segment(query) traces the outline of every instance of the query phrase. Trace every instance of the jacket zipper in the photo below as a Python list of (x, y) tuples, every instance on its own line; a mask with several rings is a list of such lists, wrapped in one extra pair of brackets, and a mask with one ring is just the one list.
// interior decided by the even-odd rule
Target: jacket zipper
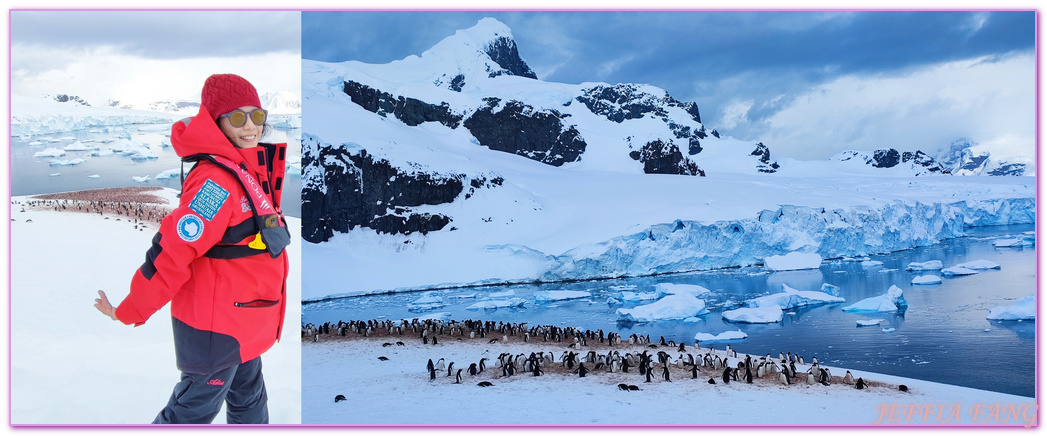
[(234, 306), (238, 307), (253, 308), (261, 308), (270, 307), (274, 306), (279, 303), (279, 300), (269, 300), (259, 299), (248, 302), (234, 302)]

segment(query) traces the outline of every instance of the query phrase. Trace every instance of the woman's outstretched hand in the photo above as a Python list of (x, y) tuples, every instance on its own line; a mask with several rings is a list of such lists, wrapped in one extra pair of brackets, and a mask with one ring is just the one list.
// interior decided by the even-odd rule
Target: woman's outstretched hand
[(115, 314), (115, 309), (110, 303), (105, 294), (103, 290), (99, 290), (98, 293), (100, 298), (96, 298), (94, 306), (100, 312), (105, 315), (109, 317), (113, 320), (118, 320)]

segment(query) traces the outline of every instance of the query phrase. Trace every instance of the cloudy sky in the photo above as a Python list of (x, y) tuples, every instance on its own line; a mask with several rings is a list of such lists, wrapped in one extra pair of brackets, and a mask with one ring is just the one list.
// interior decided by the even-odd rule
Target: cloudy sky
[(212, 73), (236, 73), (250, 80), (260, 92), (288, 91), (300, 95), (300, 16), (297, 12), (134, 11), (11, 11), (11, 94), (33, 97), (61, 94), (78, 95), (94, 106), (103, 106), (111, 99), (127, 103), (145, 104), (158, 100), (181, 99), (198, 101), (203, 81)]
[(647, 83), (662, 87), (677, 99), (698, 102), (704, 124), (732, 137), (762, 141), (775, 153), (799, 159), (824, 159), (843, 149), (869, 150), (888, 147), (932, 152), (964, 136), (1000, 148), (1023, 148), (1032, 158), (1035, 135), (1035, 14), (1030, 11), (992, 12), (853, 12), (750, 11), (580, 12), (357, 11), (353, 12), (303, 12), (302, 57), (329, 62), (356, 60), (371, 63), (384, 63), (421, 53), (458, 29), (471, 27), (482, 17), (491, 16), (510, 26), (522, 57), (543, 80), (567, 83), (598, 81), (613, 83)]

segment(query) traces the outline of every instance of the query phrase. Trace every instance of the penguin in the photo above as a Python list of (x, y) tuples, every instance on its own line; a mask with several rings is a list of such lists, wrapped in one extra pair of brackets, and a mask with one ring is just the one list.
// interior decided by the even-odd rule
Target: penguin
[(715, 385), (716, 383), (715, 379), (713, 378), (709, 378), (708, 383), (708, 384), (712, 384)]
[(682, 353), (685, 352), (685, 345), (682, 341), (679, 345), (678, 351)]
[(722, 380), (725, 384), (729, 384), (731, 376), (731, 368), (725, 368), (722, 375)]
[(494, 384), (488, 381), (482, 381), (477, 384), (477, 386), (482, 387), (490, 387)]
[(380, 356), (379, 355), (378, 360), (383, 361), (388, 361), (389, 359), (389, 358), (384, 356)]
[(440, 358), (437, 362), (436, 365), (436, 369), (441, 371), (445, 369), (445, 362), (444, 358)]
[(630, 369), (630, 364), (628, 359), (623, 359), (621, 365), (621, 371), (624, 373), (628, 373), (629, 367)]
[(586, 368), (584, 364), (585, 363), (579, 363), (578, 368), (578, 373), (580, 377), (585, 377), (585, 375), (589, 372)]
[(818, 360), (816, 356), (814, 357), (812, 357), (812, 364), (818, 364)]
[(487, 358), (485, 357), (480, 359), (478, 368), (478, 372), (482, 373), (486, 368), (485, 360), (486, 362)]
[(815, 381), (816, 377), (812, 367), (812, 369), (807, 371), (806, 384), (811, 385), (815, 384)]
[(846, 384), (850, 385), (855, 383), (855, 381), (852, 375), (849, 370), (847, 370), (843, 380), (845, 384)]
[(430, 381), (435, 380), (436, 376), (436, 369), (432, 360), (430, 359), (429, 358), (426, 368), (430, 375)]
[(663, 375), (664, 381), (668, 381), (671, 382), (670, 378), (670, 374), (669, 370), (668, 365), (663, 365)]
[(908, 392), (908, 390), (909, 390), (907, 386), (903, 384), (904, 385), (899, 385), (899, 391), (904, 392)]
[(336, 403), (341, 401), (345, 401), (347, 400), (345, 396), (340, 394), (336, 396), (334, 400)]
[(779, 380), (782, 384), (787, 385), (791, 384), (787, 372), (783, 371), (779, 374)]
[(865, 388), (866, 387), (866, 383), (865, 383), (863, 378), (859, 377), (856, 383), (856, 389), (861, 390)]
[(630, 390), (628, 385), (624, 383), (621, 383), (617, 385), (619, 390), (626, 391)]
[(820, 370), (819, 380), (818, 378), (819, 383), (824, 384), (822, 385), (829, 386), (830, 384), (831, 378), (827, 370), (823, 368), (823, 369)]
[(747, 365), (745, 369), (744, 379), (747, 383), (752, 384), (753, 382), (753, 375), (751, 370)]
[(458, 369), (455, 375), (456, 379), (455, 384), (460, 384), (462, 380), (462, 369)]
[(638, 386), (634, 385), (628, 385), (628, 390), (633, 391), (639, 391), (640, 389)]
[(697, 379), (698, 377), (698, 369), (697, 365), (692, 365), (692, 379)]
[(470, 364), (470, 365), (468, 369), (469, 373), (469, 375), (474, 376), (478, 374), (477, 365), (474, 363)]

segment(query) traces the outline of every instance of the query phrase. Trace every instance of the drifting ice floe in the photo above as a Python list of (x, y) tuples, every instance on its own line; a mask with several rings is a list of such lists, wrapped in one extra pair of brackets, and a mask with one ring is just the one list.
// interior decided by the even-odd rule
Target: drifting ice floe
[(34, 157), (59, 157), (65, 155), (65, 151), (55, 148), (46, 148), (48, 149), (34, 153)]
[(902, 289), (892, 284), (887, 293), (874, 297), (864, 299), (852, 305), (843, 308), (842, 310), (846, 312), (889, 312), (904, 311), (907, 307), (907, 303), (904, 298)]
[(768, 256), (765, 260), (765, 265), (766, 269), (774, 271), (784, 271), (808, 269), (815, 269), (819, 268), (822, 260), (819, 254), (815, 253), (808, 253), (792, 252), (785, 255), (779, 256)]
[(863, 320), (857, 320), (856, 322), (858, 327), (874, 326), (878, 326), (885, 319), (865, 319)]
[(733, 341), (747, 338), (747, 334), (739, 330), (735, 331), (728, 331), (715, 335), (707, 333), (697, 333), (694, 338), (694, 339), (700, 343)]
[(912, 279), (911, 284), (916, 285), (927, 285), (942, 284), (942, 278), (935, 275), (922, 275), (916, 277)]
[(912, 271), (922, 271), (941, 270), (944, 266), (941, 260), (933, 260), (932, 261), (922, 262), (913, 262), (908, 264), (905, 270)]
[(756, 298), (745, 302), (746, 307), (754, 308), (776, 306), (783, 310), (793, 309), (805, 306), (816, 305), (831, 303), (843, 303), (845, 299), (825, 293), (816, 291), (800, 291), (790, 287), (782, 283), (782, 292)]
[(80, 164), (86, 162), (86, 160), (82, 158), (75, 158), (77, 159), (67, 160), (52, 159), (49, 163), (50, 166), (71, 166)]
[(976, 260), (959, 264), (953, 267), (965, 268), (973, 270), (1001, 269), (1001, 265), (991, 261), (987, 260)]
[(722, 313), (722, 317), (729, 322), (742, 323), (774, 323), (781, 322), (783, 317), (783, 312), (781, 308), (777, 306), (770, 306), (768, 307), (761, 307), (753, 308), (749, 307), (725, 311)]
[(131, 176), (133, 181), (142, 183), (147, 182), (150, 180), (150, 176)]
[(708, 289), (698, 285), (697, 285), (662, 283), (657, 285), (658, 289), (665, 295), (680, 294), (687, 294), (695, 296), (698, 296), (712, 292)]
[(445, 306), (443, 299), (437, 291), (428, 291), (423, 293), (421, 297), (407, 305), (407, 309), (410, 311), (424, 311), (439, 308)]
[(587, 291), (578, 291), (557, 290), (553, 291), (538, 291), (534, 293), (535, 302), (541, 302), (560, 301), (574, 299), (589, 298), (591, 297), (591, 293)]
[(622, 301), (639, 301), (656, 300), (663, 296), (664, 294), (660, 292), (653, 292), (639, 293), (635, 292), (623, 291), (618, 295), (618, 299)]
[(1035, 296), (1032, 295), (1018, 300), (1013, 304), (1009, 306), (997, 306), (991, 309), (988, 316), (986, 318), (990, 320), (1008, 320), (1012, 321), (1023, 320), (1034, 320), (1036, 308), (1035, 301)]
[(704, 300), (688, 294), (677, 294), (667, 296), (653, 303), (636, 307), (631, 309), (621, 308), (616, 310), (617, 320), (627, 322), (651, 322), (661, 320), (679, 320), (708, 314)]
[(526, 300), (519, 298), (512, 298), (508, 300), (487, 300), (478, 302), (466, 308), (468, 310), (491, 309), (518, 307), (524, 307), (526, 304)]

